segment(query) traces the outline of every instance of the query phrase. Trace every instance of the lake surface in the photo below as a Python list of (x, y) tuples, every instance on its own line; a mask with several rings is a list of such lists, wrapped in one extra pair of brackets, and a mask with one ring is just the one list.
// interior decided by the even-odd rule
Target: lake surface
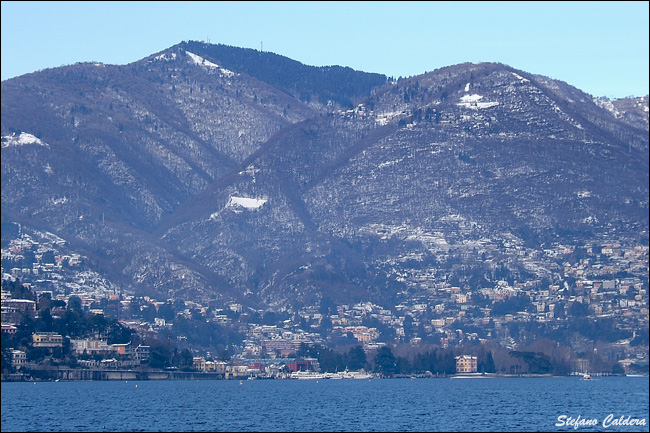
[[(576, 377), (549, 378), (421, 379), (323, 380), (250, 380), (178, 381), (30, 382), (2, 383), (1, 431), (363, 431), (648, 431), (649, 413), (649, 379), (645, 377), (607, 377), (586, 381)], [(644, 420), (645, 426), (619, 426), (620, 418)], [(583, 424), (569, 424), (569, 417)], [(594, 428), (583, 423), (595, 421)]]

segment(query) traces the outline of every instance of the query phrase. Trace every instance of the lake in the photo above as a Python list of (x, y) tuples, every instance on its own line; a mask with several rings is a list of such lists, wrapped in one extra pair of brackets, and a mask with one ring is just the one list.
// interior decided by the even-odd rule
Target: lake
[[(649, 377), (599, 377), (589, 381), (574, 377), (530, 378), (319, 380), (261, 380), (161, 381), (39, 382), (2, 382), (1, 431), (339, 431), (648, 431), (649, 413)], [(635, 421), (645, 422), (644, 426), (626, 425)]]

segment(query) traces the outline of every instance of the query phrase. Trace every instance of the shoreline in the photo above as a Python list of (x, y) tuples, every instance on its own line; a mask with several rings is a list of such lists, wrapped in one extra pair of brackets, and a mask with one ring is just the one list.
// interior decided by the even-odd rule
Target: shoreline
[[(59, 370), (39, 370), (45, 374), (36, 377), (17, 373), (2, 377), (0, 382), (82, 382), (105, 381), (119, 381), (190, 380), (246, 380), (250, 379), (259, 380), (299, 380), (294, 378), (276, 377), (230, 376), (222, 373), (204, 372), (159, 371), (155, 370), (148, 371), (132, 370), (95, 370), (61, 369)], [(581, 375), (525, 374), (477, 373), (475, 374), (431, 375), (407, 375), (391, 377), (373, 377), (373, 379), (484, 379), (509, 378), (563, 378), (567, 377), (581, 378)], [(641, 377), (648, 378), (648, 375), (633, 375), (595, 374), (596, 377)]]

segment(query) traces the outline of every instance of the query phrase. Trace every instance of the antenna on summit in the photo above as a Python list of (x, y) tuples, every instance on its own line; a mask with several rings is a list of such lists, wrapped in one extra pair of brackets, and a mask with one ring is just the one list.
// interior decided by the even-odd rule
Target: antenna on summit
[(263, 41), (261, 41), (260, 44), (260, 52), (263, 52)]

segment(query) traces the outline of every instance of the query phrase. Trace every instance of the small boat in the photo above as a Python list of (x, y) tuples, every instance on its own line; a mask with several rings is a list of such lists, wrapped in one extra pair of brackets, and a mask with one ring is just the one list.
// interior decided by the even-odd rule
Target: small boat
[(497, 377), (493, 374), (475, 373), (461, 373), (463, 374), (458, 374), (449, 376), (451, 380), (452, 379), (482, 379), (493, 378)]
[(582, 380), (592, 380), (592, 378), (590, 374), (586, 373), (584, 374), (583, 375)]
[(374, 376), (370, 373), (365, 372), (362, 368), (362, 370), (356, 371), (349, 371), (349, 372), (346, 370), (344, 378), (351, 379), (372, 379), (373, 377)]

